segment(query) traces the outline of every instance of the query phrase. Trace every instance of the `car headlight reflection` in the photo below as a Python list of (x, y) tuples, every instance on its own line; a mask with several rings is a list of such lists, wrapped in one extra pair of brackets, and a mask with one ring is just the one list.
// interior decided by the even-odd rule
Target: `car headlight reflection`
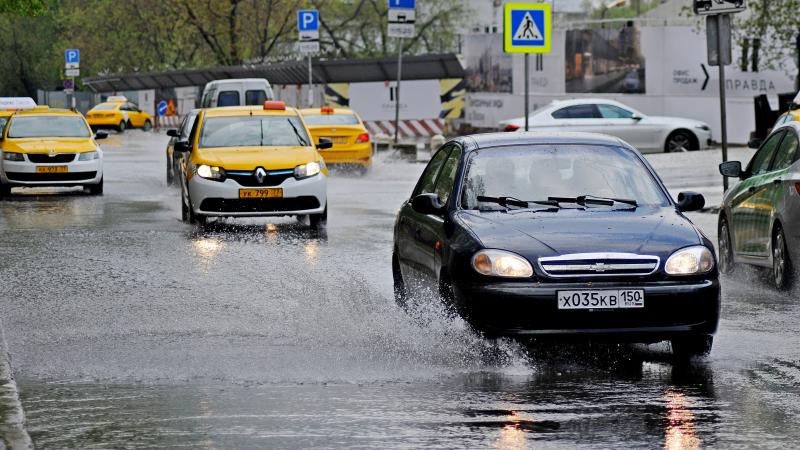
[(9, 161), (24, 161), (24, 157), (22, 153), (4, 152), (3, 155), (3, 159)]
[(475, 270), (482, 275), (515, 278), (530, 278), (533, 274), (533, 270), (531, 265), (525, 258), (510, 252), (499, 250), (481, 250), (474, 255), (472, 259), (472, 265)]
[(214, 166), (204, 165), (205, 164), (197, 166), (197, 175), (203, 178), (208, 179), (221, 181), (225, 179), (225, 172), (223, 168)]
[(693, 246), (677, 251), (670, 256), (665, 265), (665, 270), (667, 274), (674, 275), (692, 275), (706, 273), (712, 270), (714, 266), (714, 258), (710, 250), (704, 246)]
[(95, 160), (99, 159), (99, 153), (95, 151), (93, 151), (89, 152), (81, 153), (78, 159), (80, 161), (88, 161)]
[(295, 167), (295, 177), (299, 179), (306, 178), (319, 174), (321, 170), (320, 164), (314, 161)]

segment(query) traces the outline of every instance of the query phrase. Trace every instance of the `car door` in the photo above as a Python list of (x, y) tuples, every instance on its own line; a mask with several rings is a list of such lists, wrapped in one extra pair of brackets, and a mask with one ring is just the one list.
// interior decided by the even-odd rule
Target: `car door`
[(785, 129), (775, 133), (768, 138), (753, 157), (747, 170), (747, 178), (736, 187), (736, 193), (733, 197), (731, 203), (732, 222), (734, 246), (738, 254), (753, 257), (767, 257), (763, 243), (763, 234), (768, 233), (771, 208), (769, 204), (768, 189), (773, 177), (770, 171), (773, 159), (785, 134)]
[(420, 221), (424, 219), (424, 215), (420, 214), (413, 210), (411, 200), (418, 195), (425, 193), (432, 193), (439, 173), (452, 148), (452, 143), (440, 148), (432, 158), (428, 165), (421, 175), (409, 201), (405, 202), (399, 214), (397, 228), (397, 254), (403, 276), (406, 281), (412, 283), (419, 283), (424, 280), (425, 266), (428, 262), (427, 249), (420, 238), (421, 232)]
[[(759, 210), (763, 217), (761, 221), (764, 225), (756, 230), (759, 234), (753, 239), (758, 251), (759, 256), (769, 256), (771, 251), (773, 225), (776, 217), (780, 216), (782, 211), (786, 211), (787, 203), (796, 198), (795, 180), (792, 179), (791, 166), (798, 160), (800, 143), (794, 129), (787, 129), (773, 160), (770, 170), (765, 176), (764, 182), (765, 186), (759, 199), (764, 208)], [(794, 224), (784, 223), (791, 228)]]
[[(445, 227), (445, 215), (421, 215), (419, 222), (420, 231), (418, 238), (421, 247), (425, 250), (424, 254), (423, 275), (429, 283), (438, 282), (441, 263), (441, 254), (442, 244), (446, 242)], [(439, 173), (433, 191), (438, 197), (441, 204), (447, 206), (453, 189), (462, 154), (461, 146), (455, 144), (450, 152)]]
[(634, 119), (637, 115), (633, 111), (610, 104), (597, 104), (598, 110), (602, 118), (602, 125), (598, 131), (607, 134), (620, 138), (638, 149), (650, 149), (656, 146), (656, 138), (655, 127), (641, 122), (641, 120)]
[(554, 129), (560, 131), (600, 132), (601, 124), (602, 120), (599, 112), (595, 104), (578, 104), (564, 107), (556, 110), (551, 113), (553, 120), (552, 125), (548, 125), (548, 128), (555, 126)]

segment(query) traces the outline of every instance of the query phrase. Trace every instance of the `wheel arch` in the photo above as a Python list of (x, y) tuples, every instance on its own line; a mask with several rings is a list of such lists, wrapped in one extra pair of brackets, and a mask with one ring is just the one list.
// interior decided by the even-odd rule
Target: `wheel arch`
[(668, 146), (670, 138), (675, 134), (679, 132), (686, 132), (690, 137), (692, 141), (691, 143), (693, 147), (691, 150), (698, 150), (700, 147), (700, 143), (699, 138), (694, 131), (684, 127), (679, 127), (673, 129), (667, 134), (663, 144), (663, 148), (666, 153), (669, 150)]

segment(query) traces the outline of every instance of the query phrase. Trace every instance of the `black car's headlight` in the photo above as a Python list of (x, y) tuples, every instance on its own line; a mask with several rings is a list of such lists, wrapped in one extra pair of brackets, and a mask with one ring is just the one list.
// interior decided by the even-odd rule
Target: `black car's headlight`
[(25, 160), (23, 154), (21, 153), (8, 152), (4, 152), (3, 155), (3, 159), (9, 161), (23, 161)]
[(311, 177), (320, 173), (321, 167), (318, 162), (313, 161), (299, 166), (294, 169), (295, 175), (294, 173), (295, 178), (300, 179)]
[(220, 181), (224, 181), (226, 176), (224, 169), (220, 167), (206, 165), (205, 164), (197, 166), (197, 175), (203, 178), (213, 180)]
[(533, 274), (533, 269), (530, 263), (523, 257), (507, 251), (489, 249), (480, 251), (475, 254), (472, 259), (472, 265), (475, 270), (482, 275), (512, 278), (530, 278)]
[(706, 273), (711, 271), (715, 264), (713, 255), (707, 247), (703, 246), (693, 246), (676, 251), (668, 258), (665, 267), (666, 273), (670, 275), (693, 275)]

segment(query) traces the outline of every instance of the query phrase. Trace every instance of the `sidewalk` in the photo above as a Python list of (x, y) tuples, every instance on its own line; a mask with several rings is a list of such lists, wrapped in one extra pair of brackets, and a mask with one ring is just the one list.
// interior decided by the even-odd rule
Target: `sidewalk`
[(5, 341), (2, 325), (0, 323), (0, 450), (33, 449), (33, 444), (25, 428), (25, 416), (19, 398), (17, 387), (12, 374), (9, 358), (9, 353)]

